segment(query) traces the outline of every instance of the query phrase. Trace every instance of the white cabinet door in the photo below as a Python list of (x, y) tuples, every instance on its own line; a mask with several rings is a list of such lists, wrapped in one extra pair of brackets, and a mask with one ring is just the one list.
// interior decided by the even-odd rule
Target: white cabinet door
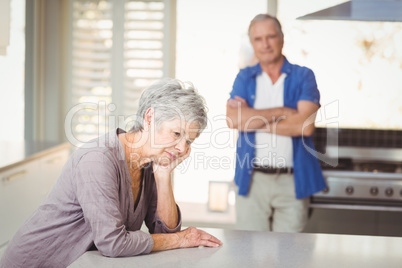
[(41, 188), (36, 182), (36, 178), (34, 176), (38, 167), (38, 161), (31, 161), (6, 170), (0, 174), (0, 211), (1, 215), (0, 220), (0, 245), (6, 244), (12, 237), (18, 229), (30, 216), (38, 206), (38, 202), (35, 202), (38, 190)]
[(63, 167), (69, 156), (69, 149), (64, 149), (64, 150), (56, 152), (41, 158), (39, 163), (39, 167), (35, 176), (38, 178), (38, 182), (41, 186), (41, 189), (39, 193), (42, 201), (45, 199), (57, 180), (61, 173)]
[(69, 156), (69, 149), (65, 148), (45, 155), (30, 161), (18, 165), (12, 168), (6, 169), (0, 173), (0, 257), (8, 242), (22, 225), (42, 203), (50, 191), (60, 174), (63, 167)]

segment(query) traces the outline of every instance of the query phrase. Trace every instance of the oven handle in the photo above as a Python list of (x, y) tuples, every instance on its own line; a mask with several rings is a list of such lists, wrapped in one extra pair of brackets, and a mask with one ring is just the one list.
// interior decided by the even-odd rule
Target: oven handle
[(402, 212), (402, 207), (375, 206), (369, 205), (359, 205), (339, 204), (326, 204), (314, 203), (310, 203), (310, 207), (313, 208), (335, 209), (356, 210), (380, 211), (393, 211)]

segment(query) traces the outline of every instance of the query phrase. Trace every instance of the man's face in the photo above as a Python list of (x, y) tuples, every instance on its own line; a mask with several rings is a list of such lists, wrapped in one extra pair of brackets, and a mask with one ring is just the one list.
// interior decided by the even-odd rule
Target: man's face
[(250, 32), (250, 41), (254, 50), (255, 55), (261, 64), (271, 64), (276, 62), (280, 60), (282, 56), (282, 50), (284, 42), (283, 37), (279, 31), (274, 21), (269, 19), (270, 20), (266, 20), (257, 22), (251, 27)]

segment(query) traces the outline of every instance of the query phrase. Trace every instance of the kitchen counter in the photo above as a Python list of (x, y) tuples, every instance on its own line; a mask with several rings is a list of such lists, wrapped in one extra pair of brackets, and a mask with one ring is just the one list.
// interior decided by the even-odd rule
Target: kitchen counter
[(325, 268), (354, 267), (375, 268), (382, 267), (386, 268), (401, 267), (402, 258), (400, 251), (402, 247), (402, 238), (396, 237), (362, 236), (321, 234), (308, 234), (302, 233), (296, 234), (216, 229), (202, 229), (216, 236), (223, 242), (223, 246), (216, 248), (209, 248), (205, 247), (181, 249), (157, 252), (146, 255), (131, 257), (110, 258), (102, 256), (98, 251), (88, 251), (68, 267), (73, 268), (83, 267), (87, 268), (118, 267), (170, 267), (174, 268), (185, 267), (197, 268), (226, 267), (292, 267)]
[(51, 142), (25, 141), (18, 142), (14, 141), (0, 141), (0, 172), (6, 168), (10, 168), (18, 164), (35, 159), (49, 153), (70, 147), (70, 143), (59, 144), (61, 143)]

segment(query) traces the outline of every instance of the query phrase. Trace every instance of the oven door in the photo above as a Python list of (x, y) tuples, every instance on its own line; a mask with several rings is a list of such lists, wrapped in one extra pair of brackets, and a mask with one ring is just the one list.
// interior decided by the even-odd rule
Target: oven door
[(311, 213), (310, 218), (304, 232), (313, 233), (325, 233), (342, 234), (365, 235), (396, 236), (402, 236), (402, 197), (401, 193), (402, 187), (402, 174), (379, 173), (375, 174), (370, 172), (330, 171), (324, 171), (324, 175), (327, 181), (328, 188), (325, 190), (316, 194), (311, 197)]

